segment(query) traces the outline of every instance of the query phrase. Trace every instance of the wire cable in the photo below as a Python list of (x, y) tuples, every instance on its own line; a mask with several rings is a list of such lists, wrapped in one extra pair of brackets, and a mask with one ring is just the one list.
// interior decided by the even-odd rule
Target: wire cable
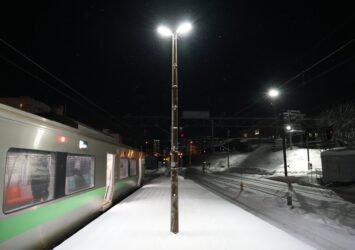
[(330, 57), (337, 53), (346, 47), (351, 44), (355, 41), (355, 38), (353, 38), (353, 39), (344, 44), (337, 49), (332, 52), (315, 63), (309, 67), (302, 71), (298, 74), (286, 81), (281, 84), (280, 87), (282, 87), (288, 84), (292, 81), (296, 79), (305, 73), (309, 71), (318, 65), (326, 60)]
[[(30, 58), (23, 53), (7, 42), (4, 39), (0, 38), (0, 42), (1, 42), (14, 51), (18, 54), (20, 55), (33, 64), (40, 69), (45, 72), (57, 81), (72, 91), (83, 99), (87, 102), (106, 114), (110, 116), (110, 118), (114, 120), (119, 121), (115, 116), (106, 110), (89, 99), (82, 94), (80, 92), (73, 88), (68, 84), (53, 74), (40, 65)], [(50, 83), (46, 83), (47, 87)], [(64, 93), (60, 91), (61, 95), (62, 94)], [(26, 71), (23, 68), (21, 70)], [(58, 89), (52, 88), (56, 90)], [(44, 83), (43, 81), (40, 82)], [(66, 97), (68, 97), (67, 94)]]
[[(355, 38), (354, 38), (342, 45), (338, 48), (326, 56), (319, 60), (315, 63), (307, 68), (303, 70), (298, 74), (292, 77), (286, 81), (281, 84), (280, 87), (281, 88), (285, 86), (299, 77), (304, 75), (307, 72), (311, 70), (326, 60), (332, 56), (345, 48), (354, 42), (355, 42)], [(262, 99), (256, 99), (253, 103), (239, 110), (236, 114), (237, 115), (248, 110), (260, 101)], [(322, 72), (321, 74), (324, 73), (324, 74), (328, 73), (333, 70), (327, 70), (327, 72), (326, 73)], [(306, 82), (309, 83), (310, 81)]]
[(18, 69), (24, 72), (32, 77), (37, 80), (51, 88), (56, 91), (63, 95), (72, 101), (80, 105), (81, 106), (85, 107), (86, 106), (75, 99), (68, 95), (62, 91), (54, 87), (50, 84), (41, 78), (36, 75), (32, 74), (31, 72), (20, 66), (15, 63), (7, 58), (1, 55), (0, 54), (0, 58), (9, 64)]

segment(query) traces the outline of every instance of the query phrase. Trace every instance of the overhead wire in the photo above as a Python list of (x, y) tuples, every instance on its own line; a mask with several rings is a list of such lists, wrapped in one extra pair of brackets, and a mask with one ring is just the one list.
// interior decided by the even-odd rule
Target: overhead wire
[[(352, 14), (345, 19), (346, 20), (334, 29), (333, 28), (332, 32), (323, 37), (317, 44), (312, 47), (313, 50), (319, 47), (322, 43), (326, 41), (331, 37), (339, 30), (349, 23), (350, 21), (354, 19), (355, 15), (354, 11)], [(294, 77), (293, 77), (281, 84), (281, 86), (285, 86), (286, 85), (290, 82), (296, 79), (300, 76), (304, 77), (304, 73), (310, 70), (313, 65), (307, 70), (304, 70), (299, 74)], [(250, 105), (246, 106), (239, 110), (236, 114), (237, 115), (244, 112), (244, 111), (248, 110), (255, 105), (260, 101), (260, 99), (256, 99)], [(343, 45), (337, 50), (328, 55), (327, 58), (322, 61), (322, 62), (332, 55), (336, 53), (344, 48), (353, 42), (355, 38)], [(337, 67), (351, 61), (345, 60), (347, 62), (343, 63), (340, 63), (340, 65), (337, 64), (332, 70), (327, 70), (326, 73), (322, 74), (322, 73), (318, 75), (318, 76), (327, 74), (333, 70)], [(321, 60), (315, 63), (318, 65), (319, 64)], [(315, 77), (311, 79), (313, 80), (319, 77)], [(305, 57), (305, 55), (304, 54), (301, 58)], [(308, 83), (312, 80), (308, 80), (307, 83)], [(314, 67), (316, 66), (315, 64)]]
[(318, 65), (326, 60), (330, 57), (337, 53), (346, 47), (351, 44), (355, 41), (355, 38), (354, 38), (349, 41), (341, 46), (337, 49), (332, 52), (326, 56), (319, 60), (315, 63), (309, 67), (302, 71), (298, 74), (292, 77), (288, 80), (284, 82), (279, 86), (282, 87), (283, 87), (299, 77), (305, 73), (309, 71)]
[[(53, 78), (58, 82), (66, 87), (82, 98), (84, 100), (99, 110), (103, 112), (108, 115), (111, 119), (117, 121), (115, 122), (120, 122), (120, 120), (114, 115), (89, 99), (81, 93), (59, 78), (30, 58), (6, 41), (4, 39), (0, 38), (0, 42), (1, 42), (9, 48), (21, 56), (47, 74)], [(62, 91), (61, 91), (42, 79), (26, 70), (22, 67), (13, 62), (8, 59), (5, 59), (2, 55), (2, 59), (33, 77), (43, 83), (65, 96), (76, 103), (79, 104), (76, 100), (70, 97)], [(81, 104), (79, 105), (86, 107), (85, 105)], [(120, 126), (120, 123), (116, 125)]]
[(317, 75), (306, 81), (304, 81), (296, 87), (294, 88), (299, 88), (304, 86), (316, 79), (317, 79), (325, 75), (339, 67), (348, 63), (354, 59), (355, 57), (355, 56), (351, 56), (333, 66), (326, 70), (322, 72)]
[(39, 81), (56, 91), (63, 95), (72, 101), (80, 105), (81, 106), (85, 107), (85, 105), (81, 103), (77, 100), (68, 95), (62, 91), (56, 88), (38, 76), (34, 74), (31, 73), (31, 72), (20, 66), (14, 62), (5, 57), (1, 55), (0, 54), (0, 58), (9, 64), (18, 69), (24, 72), (29, 75), (35, 79)]
[(40, 65), (30, 58), (23, 53), (7, 42), (4, 39), (0, 38), (0, 41), (8, 47), (10, 48), (18, 54), (20, 55), (33, 64), (43, 71), (45, 72), (56, 80), (63, 85), (85, 100), (86, 101), (100, 110), (106, 113), (111, 115), (110, 113), (95, 103), (90, 100), (78, 91), (53, 74)]
[[(351, 44), (355, 42), (355, 38), (352, 39), (339, 47), (326, 56), (322, 58), (307, 68), (303, 70), (299, 73), (289, 79), (285, 81), (281, 84), (278, 86), (281, 88), (287, 85), (291, 82), (300, 77), (300, 76), (304, 76), (305, 73), (311, 70), (326, 60), (332, 56), (345, 48)], [(249, 109), (259, 102), (262, 99), (256, 99), (253, 103), (243, 108), (236, 113), (236, 115), (238, 115), (243, 112)], [(332, 70), (327, 70), (327, 74), (328, 73)], [(309, 80), (308, 83), (310, 82)]]

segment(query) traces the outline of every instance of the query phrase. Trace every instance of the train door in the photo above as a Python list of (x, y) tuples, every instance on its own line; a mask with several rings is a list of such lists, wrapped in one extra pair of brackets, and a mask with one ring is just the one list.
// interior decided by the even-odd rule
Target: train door
[(107, 153), (107, 158), (106, 185), (106, 190), (103, 203), (102, 209), (105, 210), (111, 206), (113, 197), (114, 185), (114, 173), (115, 159), (115, 155), (113, 154)]
[(139, 187), (142, 186), (144, 179), (144, 171), (145, 173), (144, 164), (144, 156), (140, 151), (139, 155), (139, 159), (138, 166), (139, 170), (138, 171), (139, 176), (138, 180), (138, 184), (137, 184)]

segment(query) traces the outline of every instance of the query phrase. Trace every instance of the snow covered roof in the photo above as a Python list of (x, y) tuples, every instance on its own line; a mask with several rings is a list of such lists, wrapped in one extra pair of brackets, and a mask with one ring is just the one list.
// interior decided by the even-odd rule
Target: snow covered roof
[(321, 157), (326, 156), (355, 156), (355, 150), (353, 149), (337, 149), (335, 150), (331, 150), (325, 151), (321, 153)]

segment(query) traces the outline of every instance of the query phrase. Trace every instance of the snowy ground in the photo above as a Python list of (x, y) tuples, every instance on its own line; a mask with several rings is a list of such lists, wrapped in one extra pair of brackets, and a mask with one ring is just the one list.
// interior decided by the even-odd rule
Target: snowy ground
[[(284, 169), (283, 154), (282, 150), (274, 152), (272, 149), (272, 145), (266, 144), (262, 144), (252, 152), (248, 153), (239, 153), (241, 152), (231, 153), (229, 159), (231, 171), (236, 172), (241, 172), (253, 174), (284, 175)], [(293, 150), (287, 149), (287, 155), (288, 173), (293, 176), (306, 176), (310, 173), (308, 169), (307, 154), (307, 150), (302, 148), (293, 147)], [(227, 153), (217, 153), (206, 160), (210, 162), (210, 171), (214, 172), (225, 171), (227, 170)], [(321, 151), (318, 149), (309, 149), (310, 161), (312, 164), (312, 170), (321, 169), (321, 160), (320, 155)]]
[(180, 234), (175, 235), (169, 232), (170, 226), (170, 179), (161, 176), (142, 188), (108, 211), (57, 247), (56, 250), (69, 249), (146, 249), (163, 250), (178, 249), (210, 250), (223, 249), (313, 249), (312, 247), (253, 215), (214, 194), (190, 180), (179, 179)]
[[(305, 149), (295, 149), (286, 151), (292, 185), (291, 193), (293, 202), (292, 206), (286, 206), (286, 195), (289, 190), (287, 184), (275, 180), (285, 181), (282, 151), (273, 152), (270, 145), (263, 145), (253, 152), (232, 154), (230, 158), (230, 168), (226, 169), (227, 163), (226, 154), (218, 153), (208, 159), (212, 166), (206, 170), (206, 174), (202, 174), (201, 165), (191, 169), (189, 177), (209, 187), (229, 200), (300, 239), (319, 249), (355, 249), (355, 204), (348, 201), (354, 201), (355, 193), (354, 185), (337, 186), (329, 188), (320, 185), (317, 181), (314, 173), (310, 176), (307, 165), (307, 153)], [(321, 167), (320, 150), (310, 150), (310, 160), (313, 164), (313, 170)], [(240, 183), (243, 179), (244, 191), (240, 191)]]
[[(180, 180), (179, 190), (180, 194), (180, 232), (177, 236), (169, 233), (170, 207), (170, 181), (164, 177), (154, 180), (110, 210), (88, 226), (59, 246), (58, 249), (114, 249), (118, 248), (131, 249), (296, 249), (308, 249), (312, 247), (316, 249), (355, 249), (355, 204), (348, 201), (355, 198), (354, 185), (326, 188), (318, 183), (314, 175), (310, 179), (310, 173), (307, 166), (307, 153), (305, 149), (295, 149), (287, 151), (291, 183), (292, 206), (286, 205), (286, 193), (290, 191), (284, 181), (284, 171), (282, 151), (273, 152), (270, 145), (262, 145), (252, 153), (235, 153), (230, 155), (230, 168), (227, 169), (227, 154), (217, 153), (209, 158), (210, 166), (203, 175), (201, 165), (192, 167), (187, 176), (206, 186), (207, 190), (188, 180)], [(310, 157), (314, 170), (321, 167), (320, 150), (310, 150)], [(241, 180), (244, 184), (244, 190), (239, 189)], [(160, 169), (157, 173), (164, 174), (164, 169)]]

